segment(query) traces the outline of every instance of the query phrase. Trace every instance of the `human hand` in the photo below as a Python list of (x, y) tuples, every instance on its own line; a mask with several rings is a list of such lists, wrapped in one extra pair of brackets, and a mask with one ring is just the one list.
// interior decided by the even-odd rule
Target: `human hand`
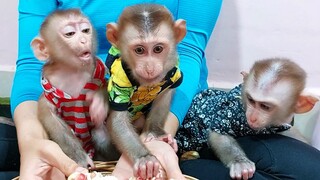
[(28, 179), (32, 180), (37, 179), (43, 180), (52, 179), (65, 179), (66, 176), (68, 176), (74, 172), (87, 172), (88, 170), (79, 166), (74, 161), (64, 154), (60, 147), (54, 142), (46, 139), (29, 139), (28, 142), (23, 142), (25, 143), (20, 145), (21, 162), (20, 171), (20, 175), (19, 179), (21, 180)]

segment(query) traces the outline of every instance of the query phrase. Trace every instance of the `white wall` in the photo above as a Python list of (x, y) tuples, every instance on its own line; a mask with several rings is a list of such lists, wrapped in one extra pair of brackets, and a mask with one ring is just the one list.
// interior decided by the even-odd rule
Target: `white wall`
[(4, 0), (0, 2), (0, 10), (1, 14), (0, 19), (0, 23), (2, 27), (0, 31), (0, 37), (1, 41), (0, 46), (0, 97), (5, 97), (10, 96), (11, 86), (12, 82), (13, 74), (15, 70), (15, 62), (17, 55), (17, 29), (18, 31), (17, 23), (18, 17), (17, 8), (18, 0)]
[(1, 41), (0, 48), (0, 70), (7, 68), (12, 71), (12, 66), (14, 66), (17, 55), (17, 34), (18, 30), (17, 27), (18, 19), (17, 4), (18, 4), (17, 0), (5, 0), (0, 2), (0, 10), (1, 14), (0, 18), (0, 22), (2, 26), (0, 36)]
[(224, 0), (219, 20), (207, 49), (209, 72), (210, 76), (209, 81), (211, 85), (224, 88), (232, 87), (242, 81), (239, 71), (248, 70), (255, 60), (277, 56), (290, 58), (298, 63), (307, 71), (308, 75), (307, 88), (320, 95), (320, 37), (320, 20), (319, 22), (320, 13), (319, 9), (320, 5), (320, 1), (316, 0), (233, 0)]

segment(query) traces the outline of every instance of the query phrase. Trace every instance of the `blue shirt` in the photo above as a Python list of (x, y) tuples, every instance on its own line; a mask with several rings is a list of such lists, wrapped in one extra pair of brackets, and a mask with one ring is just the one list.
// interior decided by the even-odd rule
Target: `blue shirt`
[(178, 51), (180, 59), (179, 67), (184, 75), (184, 79), (181, 85), (177, 89), (171, 105), (171, 112), (175, 114), (179, 120), (181, 124), (187, 112), (193, 98), (196, 93), (203, 89), (207, 88), (207, 78), (208, 72), (206, 64), (205, 51), (206, 46), (214, 27), (220, 11), (222, 0), (149, 0), (128, 0), (124, 1), (102, 0), (40, 0), (35, 0), (31, 1), (19, 1), (19, 41), (17, 65), (11, 95), (11, 112), (13, 113), (17, 105), (22, 102), (30, 100), (37, 101), (42, 91), (40, 83), (41, 71), (43, 64), (35, 58), (29, 44), (33, 38), (38, 35), (40, 25), (48, 14), (57, 9), (80, 8), (90, 19), (97, 32), (98, 40), (98, 47), (97, 56), (105, 60), (110, 46), (105, 36), (106, 28), (106, 24), (110, 22), (116, 22), (123, 9), (127, 6), (139, 3), (145, 3), (149, 2), (163, 4), (170, 10), (175, 19), (184, 19), (187, 23), (187, 33), (185, 38), (178, 44)]

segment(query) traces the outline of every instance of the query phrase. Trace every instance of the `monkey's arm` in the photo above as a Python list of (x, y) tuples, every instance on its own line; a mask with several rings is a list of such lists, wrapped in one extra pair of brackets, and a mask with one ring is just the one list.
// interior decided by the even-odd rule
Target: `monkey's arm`
[(145, 125), (142, 133), (145, 137), (146, 136), (150, 133), (157, 137), (161, 140), (167, 142), (174, 150), (176, 153), (178, 150), (178, 146), (176, 140), (172, 137), (176, 134), (167, 134), (169, 133), (165, 131), (165, 125), (167, 125), (166, 121), (171, 120), (173, 121), (173, 119), (168, 119), (170, 105), (172, 96), (174, 92), (174, 89), (169, 89), (157, 96), (157, 98), (153, 103), (150, 111), (147, 117)]
[(211, 147), (214, 151), (218, 157), (226, 166), (230, 168), (230, 174), (231, 178), (240, 178), (247, 179), (252, 177), (254, 172), (255, 172), (255, 166), (253, 162), (249, 160), (242, 149), (236, 141), (235, 139), (228, 135), (224, 135), (211, 131), (209, 135), (209, 143)]
[(92, 168), (94, 166), (92, 161), (82, 147), (80, 142), (72, 132), (70, 128), (64, 121), (54, 114), (56, 108), (49, 102), (47, 100), (44, 96), (41, 96), (38, 103), (38, 115), (39, 119), (48, 135), (50, 139), (56, 142), (61, 148), (65, 154), (76, 162), (83, 167), (87, 168), (89, 164)]
[(131, 123), (130, 116), (128, 111), (117, 111), (111, 110), (107, 120), (107, 127), (113, 141), (121, 152), (127, 155), (130, 159), (133, 164), (133, 170), (135, 178), (136, 177), (149, 178), (155, 177), (159, 171), (160, 163), (156, 157), (152, 155), (143, 143), (139, 136), (135, 131), (134, 127)]
[(168, 115), (172, 96), (174, 89), (168, 89), (162, 93), (158, 95), (158, 96), (154, 101), (152, 105), (151, 109), (146, 119), (146, 123), (144, 127), (143, 133), (147, 134), (150, 133), (154, 134), (156, 137), (161, 136), (167, 134), (164, 130), (164, 125)]

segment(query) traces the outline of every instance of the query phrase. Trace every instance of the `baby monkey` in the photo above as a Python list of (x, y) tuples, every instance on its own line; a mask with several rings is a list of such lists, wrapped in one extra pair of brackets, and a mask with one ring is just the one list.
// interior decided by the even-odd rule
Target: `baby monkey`
[(301, 113), (309, 111), (315, 103), (317, 98), (301, 94), (305, 87), (306, 75), (305, 71), (295, 63), (290, 60), (282, 58), (272, 58), (258, 61), (254, 64), (249, 73), (242, 73), (244, 77), (244, 83), (232, 89), (228, 92), (214, 89), (207, 89), (197, 95), (183, 124), (176, 136), (181, 154), (188, 151), (199, 151), (203, 147), (207, 145), (212, 148), (218, 157), (226, 166), (230, 168), (230, 174), (231, 178), (242, 179), (248, 179), (252, 177), (255, 171), (255, 164), (249, 160), (234, 138), (234, 137), (250, 135), (284, 133), (289, 136), (302, 140), (297, 134), (291, 133), (291, 123), (293, 119), (294, 113)]
[[(31, 43), (36, 58), (47, 62), (43, 65), (41, 84), (44, 90), (38, 102), (38, 117), (47, 133), (48, 137), (57, 143), (66, 154), (80, 165), (85, 167), (94, 165), (91, 159), (94, 155), (96, 145), (101, 146), (101, 142), (93, 142), (92, 137), (93, 128), (99, 134), (106, 134), (101, 124), (97, 124), (94, 122), (102, 122), (107, 118), (106, 87), (106, 83), (105, 79), (106, 69), (103, 63), (95, 56), (96, 50), (96, 44), (95, 33), (89, 20), (79, 9), (71, 9), (67, 10), (59, 10), (55, 11), (47, 17), (41, 26), (39, 36), (33, 39)], [(100, 140), (105, 138), (95, 138)], [(107, 137), (103, 135), (100, 137)]]
[(155, 4), (140, 4), (125, 8), (120, 17), (117, 23), (108, 23), (106, 35), (108, 40), (112, 45), (106, 62), (111, 72), (108, 87), (110, 107), (110, 114), (107, 120), (107, 127), (114, 142), (120, 151), (130, 159), (133, 167), (134, 176), (143, 178), (143, 179), (155, 177), (159, 171), (160, 163), (158, 159), (150, 152), (141, 139), (147, 137), (150, 133), (157, 138), (167, 138), (169, 144), (176, 148), (176, 143), (174, 139), (164, 131), (164, 123), (168, 114), (172, 95), (175, 87), (179, 86), (182, 81), (182, 73), (178, 67), (178, 57), (176, 49), (176, 45), (183, 39), (186, 33), (186, 24), (184, 20), (178, 20), (174, 21), (172, 16), (168, 9), (163, 6)]

